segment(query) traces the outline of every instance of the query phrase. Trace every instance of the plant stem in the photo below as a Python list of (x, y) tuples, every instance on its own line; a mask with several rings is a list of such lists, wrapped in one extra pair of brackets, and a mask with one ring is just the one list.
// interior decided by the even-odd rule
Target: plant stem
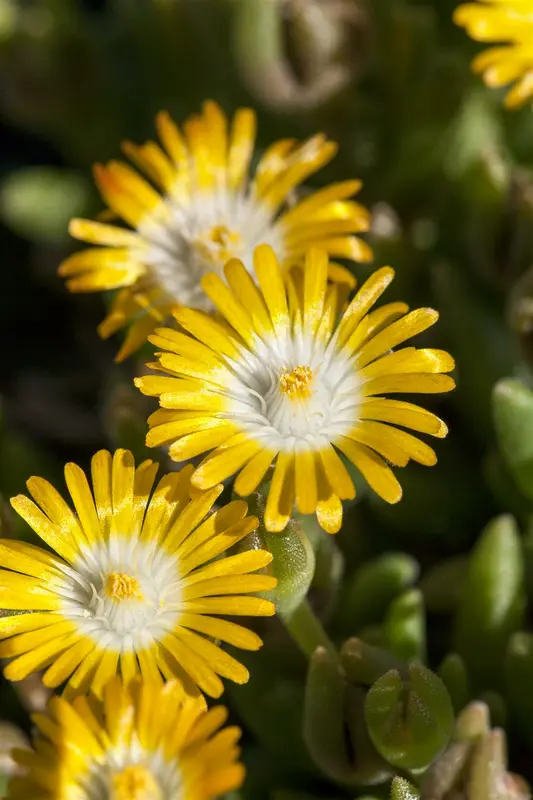
[(312, 610), (306, 598), (305, 598), (296, 609), (290, 613), (282, 613), (278, 615), (294, 641), (306, 656), (311, 657), (315, 651), (317, 647), (321, 646), (336, 656), (336, 650), (326, 633), (321, 623)]

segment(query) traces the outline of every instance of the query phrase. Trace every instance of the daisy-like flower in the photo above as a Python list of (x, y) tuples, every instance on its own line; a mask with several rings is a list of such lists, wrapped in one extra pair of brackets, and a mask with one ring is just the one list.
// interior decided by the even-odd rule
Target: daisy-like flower
[[(333, 158), (338, 147), (321, 133), (300, 144), (292, 138), (274, 142), (260, 158), (253, 177), (249, 174), (256, 133), (256, 118), (252, 109), (238, 109), (228, 132), (228, 120), (217, 104), (208, 100), (201, 114), (189, 118), (183, 126), (183, 134), (165, 111), (156, 116), (157, 130), (163, 147), (152, 140), (140, 146), (125, 141), (123, 151), (147, 178), (143, 177), (126, 163), (116, 161), (94, 167), (95, 180), (108, 209), (129, 227), (79, 219), (71, 220), (70, 233), (79, 240), (102, 246), (75, 253), (59, 267), (73, 293), (121, 289), (98, 333), (106, 338), (128, 323), (133, 323), (116, 360), (122, 360), (141, 345), (177, 304), (211, 311), (214, 305), (201, 289), (200, 280), (208, 271), (221, 272), (229, 257), (239, 257), (251, 270), (253, 248), (260, 243), (272, 244), (285, 267), (300, 263), (311, 242), (324, 247), (330, 255), (362, 262), (372, 259), (370, 247), (353, 234), (369, 230), (369, 212), (351, 199), (361, 186), (360, 180), (343, 181), (314, 192), (289, 208), (286, 202), (298, 186)], [(346, 295), (353, 284), (352, 274), (340, 265), (331, 264), (330, 277), (346, 287)]]
[(459, 25), (465, 28), (472, 39), (482, 42), (498, 43), (496, 47), (491, 47), (476, 57), (472, 65), (475, 72), (482, 75), (486, 84), (490, 87), (497, 87), (514, 84), (506, 96), (505, 103), (508, 108), (516, 108), (533, 98), (533, 0), (483, 0), (483, 2), (470, 2), (457, 7), (453, 20)]
[(191, 467), (163, 476), (152, 494), (157, 465), (147, 460), (136, 469), (131, 452), (118, 449), (114, 455), (102, 450), (92, 458), (92, 492), (84, 472), (74, 464), (66, 464), (65, 477), (74, 507), (74, 512), (49, 482), (33, 476), (26, 484), (35, 502), (22, 494), (10, 500), (14, 508), (55, 553), (18, 541), (0, 540), (0, 608), (26, 613), (0, 617), (0, 657), (12, 659), (4, 671), (7, 678), (15, 681), (44, 668), (43, 683), (51, 688), (67, 682), (68, 694), (90, 690), (100, 697), (105, 683), (119, 671), (127, 682), (140, 674), (144, 680), (158, 685), (164, 678), (180, 680), (184, 693), (195, 694), (199, 689), (215, 698), (224, 691), (220, 675), (242, 684), (248, 680), (248, 671), (212, 640), (216, 639), (253, 651), (262, 645), (256, 634), (217, 615), (272, 615), (275, 607), (269, 601), (247, 594), (271, 589), (276, 581), (268, 575), (252, 574), (270, 562), (270, 553), (260, 551), (219, 558), (226, 550), (257, 527), (257, 518), (247, 516), (247, 503), (238, 500), (209, 513), (223, 486), (215, 485), (206, 492), (191, 491)]
[(193, 474), (192, 485), (206, 489), (236, 474), (235, 491), (244, 496), (254, 491), (275, 461), (265, 514), (266, 527), (271, 531), (284, 530), (295, 504), (302, 514), (316, 513), (321, 526), (328, 532), (338, 532), (342, 521), (342, 499), (352, 498), (356, 490), (338, 451), (344, 454), (362, 473), (371, 487), (391, 504), (401, 500), (401, 488), (388, 463), (404, 467), (410, 459), (432, 466), (436, 461), (435, 453), (426, 443), (400, 428), (405, 427), (438, 437), (446, 436), (447, 426), (433, 414), (407, 402), (386, 398), (386, 393), (433, 393), (453, 390), (455, 381), (443, 374), (454, 369), (453, 359), (445, 352), (433, 349), (393, 348), (436, 323), (438, 312), (425, 308), (409, 312), (405, 303), (395, 302), (370, 311), (393, 277), (395, 272), (387, 266), (375, 272), (359, 290), (337, 324), (337, 288), (327, 282), (328, 254), (318, 250), (310, 250), (303, 273), (297, 269), (285, 284), (280, 266), (271, 247), (261, 246), (255, 250), (254, 265), (259, 289), (238, 259), (225, 265), (226, 282), (214, 272), (203, 279), (202, 287), (225, 319), (224, 325), (196, 310), (180, 309), (173, 313), (185, 333), (163, 328), (149, 339), (161, 349), (155, 367), (167, 374), (139, 377), (135, 382), (144, 394), (158, 397), (161, 408), (149, 418), (148, 446), (169, 445), (170, 456), (178, 462), (211, 450)]
[(245, 768), (238, 762), (240, 729), (236, 727), (221, 728), (227, 718), (227, 710), (220, 705), (207, 711), (200, 699), (184, 698), (178, 683), (170, 682), (163, 686), (137, 681), (124, 685), (120, 678), (116, 677), (105, 686), (102, 701), (89, 702), (85, 696), (78, 696), (71, 701), (57, 695), (50, 701), (47, 714), (38, 714), (33, 717), (39, 730), (33, 751), (17, 751), (16, 759), (27, 774), (11, 780), (8, 797), (14, 800), (188, 800), (209, 800), (241, 786)]

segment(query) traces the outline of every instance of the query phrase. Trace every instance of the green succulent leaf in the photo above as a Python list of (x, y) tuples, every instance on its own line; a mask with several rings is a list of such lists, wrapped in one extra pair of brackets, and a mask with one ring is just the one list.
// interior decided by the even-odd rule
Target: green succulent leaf
[(358, 633), (363, 627), (382, 622), (391, 602), (404, 590), (413, 585), (419, 575), (419, 566), (415, 559), (405, 553), (389, 553), (364, 564), (356, 571), (343, 597), (339, 613), (339, 627), (351, 634)]
[(369, 737), (364, 720), (364, 691), (360, 688), (347, 685), (337, 658), (324, 648), (317, 648), (310, 661), (306, 684), (303, 726), (304, 740), (314, 761), (324, 774), (340, 785), (353, 786), (378, 784), (390, 777), (390, 767), (377, 753)]
[(348, 681), (353, 684), (369, 687), (382, 676), (391, 670), (395, 670), (403, 677), (408, 678), (407, 665), (388, 650), (370, 644), (359, 638), (354, 637), (346, 641), (342, 646), (340, 653), (341, 663)]
[(74, 172), (54, 167), (40, 166), (24, 168), (11, 173), (0, 187), (0, 213), (6, 223), (18, 234), (34, 242), (61, 243), (68, 240), (68, 222), (74, 216), (79, 216), (87, 210), (90, 193), (90, 185), (82, 176)]
[(506, 646), (509, 636), (523, 625), (524, 613), (524, 568), (522, 548), (515, 520), (510, 515), (503, 515), (490, 522), (483, 532), (472, 553), (467, 579), (456, 621), (455, 640), (455, 649), (464, 660), (475, 688), (482, 689), (488, 688), (492, 689), (501, 687)]
[(504, 379), (497, 383), (493, 391), (493, 408), (494, 420), (500, 448), (503, 456), (520, 489), (529, 499), (533, 501), (533, 392), (520, 381), (516, 379)]
[(445, 613), (455, 612), (459, 604), (468, 572), (468, 559), (464, 556), (457, 556), (452, 558), (441, 560), (426, 572), (420, 582), (420, 586), (426, 607), (429, 612)]
[(353, 766), (347, 753), (344, 723), (344, 681), (337, 660), (324, 648), (317, 648), (310, 661), (306, 682), (303, 725), (304, 740), (313, 759), (322, 772), (334, 781), (344, 782), (348, 780)]
[(409, 667), (409, 681), (403, 681), (399, 673), (393, 669), (377, 680), (367, 694), (365, 706), (365, 717), (372, 740), (379, 753), (396, 768), (413, 770), (422, 769), (432, 762), (445, 748), (453, 731), (454, 716), (451, 701), (443, 683), (436, 675), (422, 665), (414, 664)]
[(260, 522), (258, 529), (245, 539), (241, 549), (265, 549), (272, 553), (273, 558), (268, 571), (278, 579), (276, 588), (265, 593), (265, 597), (275, 603), (278, 613), (290, 615), (298, 608), (306, 596), (314, 576), (315, 566), (315, 553), (306, 535), (297, 520), (291, 519), (283, 533), (268, 533), (263, 522), (264, 516), (265, 500), (262, 494), (256, 493), (248, 498), (249, 513), (257, 516)]
[(517, 632), (510, 638), (505, 661), (505, 674), (506, 696), (513, 721), (529, 746), (533, 746), (533, 693), (531, 689), (533, 673), (533, 635), (525, 632)]
[(424, 661), (426, 648), (425, 629), (426, 625), (424, 605), (421, 592), (415, 588), (406, 592), (396, 599), (391, 605), (385, 621), (385, 631), (388, 644), (392, 653), (406, 661)]
[(458, 654), (452, 653), (447, 655), (441, 664), (438, 673), (446, 688), (450, 696), (455, 713), (459, 713), (466, 705), (470, 697), (469, 680), (465, 664), (462, 658)]

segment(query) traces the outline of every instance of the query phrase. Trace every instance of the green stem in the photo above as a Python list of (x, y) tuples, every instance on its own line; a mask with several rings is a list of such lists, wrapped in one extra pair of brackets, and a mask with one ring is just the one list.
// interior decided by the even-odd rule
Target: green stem
[(321, 646), (336, 657), (336, 650), (333, 644), (327, 635), (321, 623), (312, 610), (306, 598), (298, 606), (292, 613), (280, 613), (278, 615), (292, 638), (304, 654), (309, 657), (313, 655), (317, 647)]

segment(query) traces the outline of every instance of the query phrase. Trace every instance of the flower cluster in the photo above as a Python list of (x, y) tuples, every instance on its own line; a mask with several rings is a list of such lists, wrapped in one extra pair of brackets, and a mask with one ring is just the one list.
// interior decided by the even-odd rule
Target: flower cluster
[(446, 437), (447, 425), (432, 412), (392, 394), (437, 393), (453, 390), (453, 358), (442, 350), (405, 344), (434, 325), (439, 315), (431, 307), (411, 310), (401, 301), (376, 305), (395, 275), (390, 266), (377, 269), (359, 287), (350, 270), (331, 259), (367, 262), (373, 257), (369, 246), (356, 235), (369, 229), (369, 212), (353, 200), (361, 182), (345, 180), (301, 197), (295, 189), (334, 156), (336, 145), (320, 134), (301, 144), (286, 138), (266, 148), (250, 178), (256, 123), (254, 112), (241, 108), (230, 123), (216, 103), (206, 102), (200, 115), (187, 119), (182, 132), (165, 112), (156, 118), (160, 143), (124, 144), (124, 152), (146, 177), (118, 160), (95, 168), (95, 178), (107, 207), (103, 221), (72, 220), (71, 233), (96, 246), (74, 253), (59, 268), (72, 292), (120, 289), (99, 332), (105, 337), (129, 325), (119, 361), (149, 340), (158, 350), (136, 384), (142, 393), (158, 399), (160, 407), (148, 418), (147, 446), (165, 449), (178, 467), (155, 482), (158, 465), (148, 459), (137, 466), (129, 450), (100, 451), (91, 459), (90, 478), (74, 463), (64, 467), (70, 505), (46, 479), (30, 477), (27, 496), (14, 497), (11, 504), (47, 547), (7, 539), (0, 543), (0, 640), (5, 676), (14, 682), (40, 671), (45, 686), (62, 691), (50, 701), (48, 716), (38, 715), (35, 751), (16, 755), (24, 774), (11, 781), (11, 796), (56, 799), (108, 797), (118, 800), (206, 800), (241, 786), (237, 728), (220, 729), (227, 715), (219, 706), (207, 711), (204, 696), (217, 699), (224, 690), (222, 679), (245, 684), (249, 672), (224, 646), (256, 651), (262, 644), (258, 634), (227, 617), (274, 615), (272, 553), (245, 544), (259, 523), (242, 499), (220, 504), (224, 481), (232, 480), (235, 494), (245, 497), (258, 490), (266, 499), (263, 523), (269, 532), (282, 533), (293, 514), (315, 515), (324, 532), (335, 533), (342, 527), (343, 501), (355, 497), (354, 470), (385, 502), (398, 503), (403, 493), (392, 467), (436, 463), (436, 452), (416, 434)]

